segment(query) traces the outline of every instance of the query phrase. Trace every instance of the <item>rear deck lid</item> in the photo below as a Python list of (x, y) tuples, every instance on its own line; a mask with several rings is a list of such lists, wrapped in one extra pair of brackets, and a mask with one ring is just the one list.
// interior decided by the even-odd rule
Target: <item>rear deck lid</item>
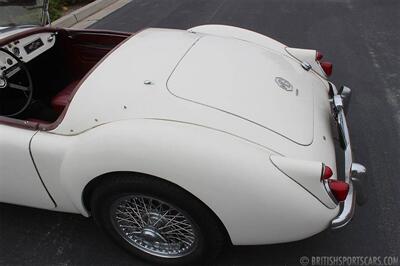
[(224, 38), (212, 36), (205, 36), (198, 41), (181, 61), (172, 74), (167, 84), (169, 91), (177, 97), (220, 110), (247, 121), (253, 123), (302, 145), (310, 145), (313, 140), (313, 99), (312, 84), (315, 83), (315, 78), (301, 68), (298, 63), (289, 57), (245, 41), (229, 38)]

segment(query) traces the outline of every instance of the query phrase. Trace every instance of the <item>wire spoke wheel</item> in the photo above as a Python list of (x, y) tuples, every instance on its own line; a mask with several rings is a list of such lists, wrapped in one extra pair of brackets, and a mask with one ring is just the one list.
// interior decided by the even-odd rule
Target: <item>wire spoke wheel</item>
[(149, 254), (165, 258), (176, 258), (185, 256), (194, 251), (198, 243), (198, 238), (197, 227), (189, 216), (183, 211), (173, 205), (151, 196), (139, 195), (129, 195), (117, 199), (112, 205), (110, 210), (110, 214), (113, 226), (122, 237), (131, 245)]

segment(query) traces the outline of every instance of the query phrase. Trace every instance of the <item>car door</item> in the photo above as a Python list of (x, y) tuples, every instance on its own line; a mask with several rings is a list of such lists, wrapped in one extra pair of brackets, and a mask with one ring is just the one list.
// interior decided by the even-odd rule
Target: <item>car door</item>
[(0, 202), (22, 205), (33, 207), (49, 209), (54, 208), (55, 204), (46, 189), (37, 171), (31, 156), (30, 147), (31, 140), (37, 131), (30, 129), (20, 127), (6, 124), (0, 122)]

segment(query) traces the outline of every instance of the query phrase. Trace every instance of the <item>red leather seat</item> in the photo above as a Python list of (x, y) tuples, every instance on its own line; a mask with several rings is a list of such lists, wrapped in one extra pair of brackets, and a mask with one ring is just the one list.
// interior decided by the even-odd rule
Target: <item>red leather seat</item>
[(77, 81), (73, 81), (62, 90), (52, 99), (51, 104), (53, 108), (57, 113), (61, 113), (70, 101), (71, 95), (77, 85), (78, 85), (79, 81), (80, 80), (75, 80)]

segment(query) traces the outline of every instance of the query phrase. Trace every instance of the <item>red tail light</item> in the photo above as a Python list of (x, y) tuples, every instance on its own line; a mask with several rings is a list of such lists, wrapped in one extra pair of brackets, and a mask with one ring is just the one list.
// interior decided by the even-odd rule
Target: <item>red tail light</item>
[(349, 184), (346, 183), (342, 181), (333, 180), (329, 180), (329, 182), (328, 184), (331, 191), (334, 196), (338, 202), (343, 201), (346, 199), (349, 189)]
[(316, 60), (319, 61), (323, 58), (323, 54), (319, 51), (316, 51)]
[(321, 180), (326, 180), (330, 178), (333, 174), (333, 172), (331, 168), (329, 166), (323, 165), (322, 173), (321, 178)]
[(320, 62), (320, 64), (326, 75), (329, 76), (332, 74), (333, 67), (332, 63), (327, 61), (322, 61), (324, 62)]

